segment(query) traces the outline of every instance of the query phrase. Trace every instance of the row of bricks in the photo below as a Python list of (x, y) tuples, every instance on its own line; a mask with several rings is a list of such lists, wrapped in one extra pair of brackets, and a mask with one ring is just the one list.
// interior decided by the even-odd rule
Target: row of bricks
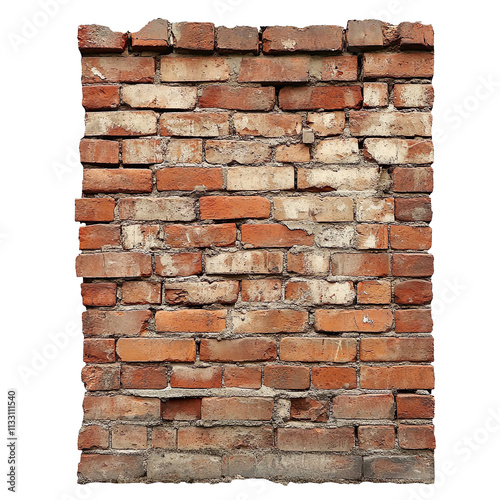
[[(342, 394), (331, 397), (301, 397), (285, 399), (281, 397), (275, 400), (271, 398), (257, 397), (246, 398), (242, 397), (192, 397), (170, 398), (161, 402), (161, 419), (168, 421), (183, 422), (203, 419), (214, 420), (272, 420), (274, 406), (279, 419), (286, 420), (325, 422), (334, 419), (345, 419), (368, 420), (376, 419), (421, 420), (434, 418), (434, 398), (430, 395), (404, 393), (406, 394), (366, 394), (352, 395)], [(133, 396), (98, 396), (104, 398), (104, 410), (106, 414), (106, 404), (121, 405), (125, 403), (124, 398), (135, 404), (137, 398)], [(95, 411), (91, 416), (95, 417), (96, 406), (93, 402), (88, 405)], [(95, 403), (97, 396), (87, 395)], [(109, 398), (115, 398), (111, 404)]]
[[(203, 141), (199, 139), (167, 139), (144, 138), (116, 141), (86, 138), (80, 142), (80, 155), (82, 164), (113, 165), (148, 165), (165, 163), (184, 164), (198, 164), (204, 162), (217, 165), (238, 164), (247, 165), (285, 163), (299, 163), (354, 164), (361, 162), (359, 140), (352, 138), (339, 138), (322, 140), (312, 147), (302, 143), (295, 143), (278, 145), (274, 149), (271, 144), (264, 142), (229, 140), (206, 140), (203, 156)], [(393, 149), (396, 160), (407, 160), (406, 163), (432, 163), (432, 144), (426, 139), (423, 147), (410, 151), (417, 146), (414, 140), (374, 139), (366, 139), (362, 146), (365, 159), (372, 162), (374, 158), (383, 159), (378, 150), (383, 146)], [(334, 135), (339, 130), (336, 125), (345, 126), (333, 113), (316, 114), (307, 116), (308, 123), (315, 132), (321, 130), (323, 135)], [(429, 114), (419, 113), (418, 120), (412, 121), (412, 114), (405, 113), (404, 123), (408, 124), (407, 130), (417, 127), (421, 117), (430, 125)], [(376, 117), (377, 125), (387, 119), (387, 115), (369, 113)], [(404, 126), (395, 124), (397, 135), (401, 135)], [(281, 118), (284, 115), (273, 115)]]
[[(215, 137), (236, 134), (241, 137), (250, 136), (259, 136), (271, 138), (286, 136), (298, 136), (303, 130), (303, 116), (296, 113), (236, 113), (204, 111), (191, 111), (158, 113), (151, 110), (121, 110), (117, 111), (99, 111), (87, 112), (85, 116), (85, 135), (89, 137), (96, 136), (149, 136), (153, 135), (195, 137)], [(432, 122), (431, 114), (424, 111), (398, 111), (390, 112), (378, 111), (351, 111), (349, 118), (349, 128), (351, 135), (358, 137), (375, 136), (383, 137), (400, 136), (412, 137), (417, 136), (430, 137)], [(357, 163), (348, 157), (343, 159), (347, 152), (342, 153), (342, 144), (351, 146), (357, 150), (358, 140), (352, 138), (320, 142), (317, 149), (340, 149), (339, 163)], [(295, 109), (343, 109), (343, 105), (336, 106), (332, 103), (322, 102), (318, 106), (302, 103)], [(371, 139), (367, 144), (372, 145), (392, 143), (394, 148), (402, 149), (408, 141), (384, 141)], [(318, 121), (316, 128), (329, 129), (329, 116), (320, 116), (314, 119)], [(430, 139), (426, 148), (419, 149), (420, 156), (431, 155)], [(321, 158), (328, 158), (328, 151), (323, 151), (323, 155), (314, 156), (315, 161), (325, 161)], [(431, 160), (413, 161), (413, 163), (427, 163)], [(348, 87), (339, 87), (336, 89), (348, 89)], [(407, 152), (408, 158), (414, 157)], [(337, 163), (329, 159), (328, 163)]]
[[(390, 172), (371, 167), (330, 169), (326, 168), (304, 169), (291, 166), (272, 167), (264, 166), (241, 166), (224, 168), (180, 167), (162, 168), (154, 171), (147, 169), (106, 169), (100, 168), (84, 169), (83, 178), (83, 192), (90, 194), (102, 194), (123, 193), (131, 194), (152, 193), (155, 186), (158, 191), (193, 191), (202, 193), (206, 191), (259, 191), (318, 190), (329, 191), (334, 190), (359, 192), (365, 189), (371, 193), (378, 188), (392, 189), (395, 193), (430, 193), (433, 189), (433, 167), (396, 167)], [(185, 216), (181, 218), (167, 217), (168, 200), (158, 199), (128, 200), (128, 204), (151, 205), (153, 210), (157, 204), (156, 216), (142, 217), (138, 220), (194, 220)], [(308, 200), (319, 205), (323, 202), (321, 197), (313, 197)], [(217, 219), (246, 218), (226, 216), (217, 215)], [(232, 203), (228, 198), (220, 198), (219, 202)], [(134, 215), (133, 210), (129, 210), (132, 219)], [(248, 204), (255, 200), (249, 197)], [(244, 198), (233, 199), (242, 202)], [(213, 203), (217, 202), (217, 198), (212, 198)], [(298, 197), (294, 203), (300, 204)], [(189, 200), (185, 199), (183, 203), (188, 204)]]
[[(432, 26), (419, 23), (402, 22), (397, 27), (377, 20), (349, 21), (346, 30), (339, 26), (327, 25), (301, 28), (286, 26), (273, 26), (263, 28), (261, 34), (256, 27), (239, 26), (233, 28), (217, 27), (213, 23), (203, 22), (184, 22), (170, 23), (164, 19), (154, 19), (137, 32), (130, 33), (130, 48), (134, 51), (191, 51), (229, 53), (239, 53), (244, 52), (258, 54), (262, 44), (262, 53), (267, 54), (302, 52), (341, 52), (343, 47), (352, 52), (398, 46), (401, 50), (432, 49), (434, 42)], [(129, 33), (114, 32), (105, 26), (93, 25), (80, 25), (78, 31), (78, 44), (81, 52), (124, 52), (128, 45)]]
[[(368, 456), (348, 455), (337, 453), (273, 453), (265, 452), (256, 454), (254, 448), (251, 453), (240, 453), (230, 452), (223, 455), (218, 454), (175, 452), (155, 450), (146, 457), (139, 452), (123, 454), (87, 453), (82, 454), (78, 470), (82, 481), (119, 482), (148, 482), (153, 481), (172, 482), (226, 480), (233, 478), (264, 478), (278, 481), (313, 482), (353, 482), (366, 481), (430, 482), (434, 480), (434, 465), (432, 457), (424, 451), (395, 455), (379, 454)], [(241, 440), (232, 447), (241, 446)]]
[[(434, 407), (432, 396), (411, 394), (397, 395), (396, 399), (392, 394), (363, 394), (355, 395), (341, 394), (328, 399), (321, 400), (310, 398), (275, 399), (264, 397), (194, 397), (168, 399), (162, 402), (157, 398), (144, 398), (133, 396), (86, 395), (83, 404), (84, 413), (86, 421), (105, 420), (163, 420), (179, 422), (198, 420), (242, 421), (273, 421), (273, 411), (279, 420), (306, 420), (318, 422), (327, 422), (330, 417), (334, 420), (394, 420), (397, 412), (397, 419), (423, 419), (432, 418)], [(201, 428), (182, 426), (184, 430)], [(318, 427), (323, 430), (329, 427)]]
[[(412, 78), (431, 79), (433, 75), (434, 57), (432, 53), (419, 52), (405, 53), (394, 53), (381, 52), (364, 54), (360, 60), (355, 56), (344, 55), (324, 58), (314, 58), (305, 56), (283, 57), (227, 57), (209, 56), (197, 57), (161, 56), (159, 63), (159, 74), (156, 73), (156, 59), (152, 57), (82, 57), (82, 84), (123, 83), (154, 83), (156, 74), (160, 82), (173, 83), (229, 82), (234, 74), (237, 83), (243, 84), (252, 83), (277, 84), (296, 83), (307, 83), (312, 80), (324, 82), (349, 82), (358, 81), (358, 69), (362, 74), (362, 78), (383, 78), (406, 79)], [(348, 92), (347, 107), (356, 107), (361, 97), (360, 87), (350, 89), (360, 94)], [(288, 98), (298, 94), (290, 87), (284, 93)], [(324, 89), (340, 89), (345, 87), (320, 87)], [(302, 87), (299, 95), (308, 87)]]
[[(235, 446), (236, 435), (242, 428), (222, 428), (229, 434), (224, 438), (220, 427), (209, 430), (191, 427), (182, 427), (178, 429), (158, 426), (150, 428), (138, 425), (116, 424), (109, 430), (96, 424), (83, 427), (79, 434), (78, 447), (83, 450), (111, 449), (120, 450), (143, 450), (149, 448), (176, 449), (198, 449), (194, 444), (194, 437), (198, 436), (204, 443), (199, 448), (216, 448), (220, 444), (222, 449)], [(348, 451), (355, 448), (354, 436), (357, 435), (358, 445), (361, 450), (390, 450), (396, 448), (396, 428), (392, 426), (363, 425), (355, 427), (297, 429), (277, 428), (276, 433), (276, 444), (278, 449), (290, 451)], [(412, 425), (400, 424), (397, 429), (398, 444), (400, 449), (435, 449), (434, 429), (432, 425)], [(323, 438), (330, 444), (342, 438), (342, 443), (328, 450), (320, 444)], [(253, 427), (256, 431), (256, 436), (261, 435), (262, 429)], [(348, 435), (349, 444), (346, 446), (343, 441)], [(148, 445), (148, 429), (152, 434)], [(292, 444), (292, 438), (297, 440), (294, 448)], [(249, 429), (245, 428), (244, 435), (249, 434)], [(254, 445), (259, 446), (263, 443), (259, 442)], [(308, 441), (311, 436), (314, 440)]]
[[(276, 106), (276, 90), (273, 86), (255, 87), (235, 87), (227, 85), (209, 85), (199, 88), (192, 86), (177, 86), (142, 84), (120, 86), (112, 84), (104, 85), (93, 84), (82, 87), (83, 98), (82, 105), (88, 110), (116, 109), (125, 106), (154, 109), (191, 110), (198, 106), (202, 108), (232, 109), (242, 111), (270, 111)], [(362, 94), (362, 106), (367, 108), (386, 107), (392, 102), (396, 108), (431, 108), (434, 100), (434, 92), (432, 84), (400, 83), (390, 84), (383, 82), (364, 82), (361, 88)], [(357, 81), (357, 63), (354, 55), (354, 69), (349, 72), (343, 72), (337, 76), (350, 81)], [(344, 113), (339, 112), (338, 123), (332, 131), (323, 132), (324, 128), (316, 125), (318, 134), (334, 135), (342, 132), (335, 132), (342, 124)], [(286, 95), (289, 90), (280, 94), (285, 96), (284, 105), (287, 103)], [(347, 56), (341, 56), (342, 60)]]
[[(327, 390), (340, 389), (357, 389), (357, 371), (355, 367), (315, 366), (306, 366), (279, 364), (266, 364), (263, 369), (258, 365), (244, 366), (186, 366), (176, 365), (171, 367), (161, 364), (151, 363), (145, 366), (133, 364), (98, 364), (85, 366), (82, 371), (82, 379), (88, 391), (105, 391), (125, 389), (166, 389), (170, 388), (201, 389), (231, 387), (259, 389), (261, 386), (275, 389), (296, 390), (321, 389)], [(411, 338), (361, 339), (359, 361), (378, 362), (433, 362), (433, 343), (431, 337), (416, 337)], [(423, 378), (418, 384), (429, 385), (432, 372), (420, 370), (416, 372)], [(360, 383), (366, 385), (366, 380), (360, 372)], [(389, 352), (392, 347), (395, 351)]]
[[(155, 264), (155, 273), (160, 276), (172, 277), (177, 276), (190, 276), (202, 274), (204, 266), (207, 275), (245, 274), (281, 274), (284, 270), (284, 253), (276, 250), (269, 251), (261, 250), (247, 250), (232, 252), (221, 252), (204, 256), (204, 265), (201, 252), (177, 253), (163, 253), (154, 256), (136, 252), (107, 252), (91, 254), (82, 254), (76, 257), (76, 266), (77, 276), (87, 278), (122, 278), (145, 277), (153, 275), (152, 258)], [(287, 252), (288, 261), (286, 267), (290, 273), (307, 274), (328, 274), (330, 268), (333, 276), (360, 277), (383, 277), (391, 275), (397, 277), (412, 277), (419, 278), (433, 276), (433, 255), (419, 253), (334, 253), (330, 255), (324, 252), (301, 252), (297, 253)]]
[[(257, 333), (264, 334), (305, 332), (309, 330), (309, 312), (305, 310), (285, 309), (265, 309), (253, 310), (221, 309), (191, 309), (159, 310), (155, 311), (155, 331), (169, 333), (220, 333), (229, 328), (235, 333)], [(315, 331), (335, 333), (344, 332), (381, 333), (393, 330), (397, 333), (424, 333), (432, 331), (432, 322), (430, 309), (398, 309), (394, 311), (388, 308), (378, 309), (315, 309), (311, 316)], [(148, 329), (149, 322), (154, 315), (149, 309), (116, 311), (91, 309), (83, 312), (83, 334), (91, 336), (124, 336), (143, 335)]]
[[(277, 342), (274, 338), (250, 337), (223, 340), (203, 339), (199, 340), (199, 354), (197, 355), (196, 340), (187, 338), (123, 338), (116, 341), (112, 338), (85, 338), (84, 343), (84, 361), (91, 364), (112, 363), (116, 361), (157, 363), (162, 362), (195, 362), (198, 356), (200, 361), (227, 363), (271, 361), (278, 360), (292, 362), (353, 363), (358, 359), (364, 362), (431, 362), (433, 358), (433, 337), (364, 337), (359, 340), (351, 337), (338, 338), (322, 337), (284, 337)], [(254, 379), (256, 372), (261, 373), (260, 367), (249, 366), (243, 367), (225, 366), (225, 382), (239, 383), (248, 378)], [(221, 368), (206, 371), (203, 377), (204, 368), (188, 367), (186, 374), (198, 372), (201, 379), (210, 379), (212, 374), (217, 380), (222, 374)], [(136, 366), (138, 372), (148, 366)], [(161, 365), (150, 365), (154, 368), (163, 369)], [(242, 368), (252, 368), (248, 372)], [(134, 369), (129, 366), (127, 370)]]
[(404, 305), (421, 305), (430, 303), (432, 299), (432, 285), (430, 281), (418, 279), (397, 280), (393, 283), (387, 280), (371, 280), (355, 282), (330, 282), (323, 280), (307, 280), (253, 279), (239, 281), (233, 280), (208, 282), (204, 281), (124, 281), (120, 286), (116, 283), (82, 283), (81, 290), (83, 305), (90, 307), (114, 306), (118, 303), (125, 305), (150, 304), (189, 305), (234, 304), (240, 300), (244, 302), (291, 302), (304, 305), (339, 304), (390, 304), (393, 298), (395, 304)]
[[(387, 221), (388, 222), (395, 220), (406, 222), (430, 222), (432, 218), (431, 201), (429, 197), (419, 197), (417, 198), (393, 198), (379, 199), (378, 203), (385, 207), (385, 216), (390, 215), (392, 210), (395, 218)], [(112, 198), (107, 198), (77, 199), (75, 203), (75, 220), (83, 222), (110, 222), (115, 220), (116, 201)], [(123, 214), (129, 221), (131, 217), (139, 215), (143, 217), (148, 216), (148, 221), (152, 215), (159, 220), (168, 220), (177, 212), (173, 210), (167, 210), (169, 202), (159, 199), (157, 201), (140, 199), (126, 201), (122, 199), (119, 203), (125, 203), (127, 207)], [(211, 216), (218, 220), (227, 219), (241, 211), (237, 208), (244, 205), (245, 200), (251, 200), (255, 197), (247, 198), (234, 196), (234, 200), (238, 203), (231, 203), (231, 198), (225, 197), (221, 202), (221, 211), (219, 215), (212, 214)], [(411, 172), (420, 172), (418, 189), (422, 189), (423, 183), (429, 182), (427, 179), (429, 174), (416, 167)], [(144, 204), (140, 214), (132, 211), (135, 203)], [(175, 187), (186, 187), (179, 172), (178, 181)], [(122, 219), (122, 204), (117, 212), (117, 217)], [(407, 168), (405, 172), (399, 171), (405, 175), (409, 182), (413, 177), (408, 176)], [(156, 206), (164, 207), (164, 210), (150, 210)], [(293, 203), (290, 198), (285, 198), (289, 203)], [(177, 199), (171, 204), (180, 203)], [(315, 175), (322, 173), (315, 170)], [(307, 204), (307, 199), (301, 203)], [(262, 203), (267, 204), (260, 197)], [(183, 171), (189, 170), (183, 167)], [(331, 172), (334, 176), (337, 172)], [(286, 217), (292, 217), (288, 213)], [(432, 171), (430, 174), (432, 180)]]
[[(80, 250), (96, 250), (111, 247), (122, 247), (127, 250), (136, 249), (154, 250), (170, 248), (196, 248), (242, 246), (246, 248), (285, 248), (297, 245), (333, 248), (356, 248), (360, 250), (381, 249), (388, 249), (399, 250), (428, 250), (431, 245), (431, 228), (397, 225), (375, 225), (371, 224), (345, 225), (341, 224), (327, 225), (312, 223), (308, 224), (306, 229), (289, 229), (286, 225), (276, 224), (244, 224), (239, 228), (234, 224), (191, 225), (128, 225), (120, 227), (119, 225), (97, 224), (79, 228)], [(328, 212), (324, 215), (334, 218), (336, 214)]]

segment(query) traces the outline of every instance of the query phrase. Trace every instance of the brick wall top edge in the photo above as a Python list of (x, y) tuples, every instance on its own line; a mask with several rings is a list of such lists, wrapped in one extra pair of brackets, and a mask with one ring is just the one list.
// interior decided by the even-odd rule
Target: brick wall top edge
[(128, 50), (133, 52), (142, 51), (180, 52), (221, 53), (280, 54), (321, 52), (319, 53), (361, 52), (375, 50), (434, 50), (434, 35), (432, 25), (425, 25), (419, 22), (403, 22), (396, 26), (379, 20), (349, 20), (346, 29), (333, 25), (316, 25), (304, 27), (280, 26), (251, 27), (247, 26), (238, 26), (233, 28), (217, 27), (211, 22), (179, 22), (171, 23), (164, 19), (154, 19), (137, 32), (114, 32), (105, 26), (95, 25), (81, 25), (78, 29), (78, 38), (79, 48), (82, 53), (122, 53)]

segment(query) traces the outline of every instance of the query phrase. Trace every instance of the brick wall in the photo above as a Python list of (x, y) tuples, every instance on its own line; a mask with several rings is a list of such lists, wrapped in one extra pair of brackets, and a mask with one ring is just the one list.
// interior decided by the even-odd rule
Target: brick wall
[(433, 28), (412, 22), (393, 26), (377, 21), (350, 21), (347, 26), (215, 28), (211, 23), (172, 23), (157, 18), (137, 33), (116, 33), (103, 26), (80, 26), (85, 137), (81, 142), (83, 197), (76, 201), (76, 219), (82, 223), (76, 268), (82, 282), (84, 350), (84, 419), (79, 438), (79, 482), (225, 481), (237, 477), (261, 477), (279, 481), (362, 481), (429, 482), (433, 481), (433, 349), (431, 313), (433, 258), (429, 255), (433, 149), (431, 139)]

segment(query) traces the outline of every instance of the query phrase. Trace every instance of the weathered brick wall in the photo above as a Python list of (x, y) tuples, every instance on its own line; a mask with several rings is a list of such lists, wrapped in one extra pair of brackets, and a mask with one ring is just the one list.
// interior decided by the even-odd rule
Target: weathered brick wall
[(430, 254), (432, 170), (431, 111), (433, 100), (433, 28), (412, 22), (393, 26), (377, 21), (350, 21), (346, 30), (337, 26), (214, 29), (211, 23), (169, 23), (158, 18), (136, 33), (116, 33), (98, 25), (79, 27), (86, 129), (81, 145), (84, 196), (76, 202), (76, 219), (82, 222), (77, 272), (82, 277), (84, 352), (84, 420), (78, 441), (82, 452), (79, 481), (222, 481), (237, 477), (262, 477), (280, 481), (362, 481), (431, 482), (433, 477), (433, 349), (431, 312), (433, 259)]

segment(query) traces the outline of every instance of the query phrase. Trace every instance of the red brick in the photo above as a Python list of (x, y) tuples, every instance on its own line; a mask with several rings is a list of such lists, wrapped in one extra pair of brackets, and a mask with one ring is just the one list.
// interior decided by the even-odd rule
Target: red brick
[(312, 367), (311, 373), (312, 377), (312, 386), (318, 389), (325, 389), (329, 390), (336, 389), (355, 389), (357, 385), (356, 372), (355, 368), (341, 367), (324, 366), (320, 367)]
[(409, 50), (432, 49), (434, 45), (434, 33), (431, 25), (423, 25), (419, 23), (404, 22), (399, 24), (398, 29), (400, 40), (400, 48), (404, 50)]
[(402, 361), (429, 362), (433, 361), (433, 340), (431, 337), (399, 338), (367, 338), (361, 339), (359, 356), (361, 361), (381, 362), (382, 361)]
[(291, 399), (290, 416), (292, 420), (307, 420), (315, 422), (327, 422), (329, 410), (327, 401), (322, 401), (310, 398), (306, 398), (295, 398)]
[(162, 418), (165, 420), (197, 420), (201, 418), (201, 406), (202, 398), (170, 398), (163, 402), (162, 403)]
[(123, 339), (118, 339), (116, 349), (117, 354), (122, 361), (137, 362), (158, 362), (162, 361), (183, 362), (193, 362), (196, 358), (196, 348), (194, 339), (178, 339), (156, 338), (125, 338)]
[(390, 282), (382, 281), (360, 281), (357, 286), (357, 304), (391, 304), (391, 286)]
[(223, 183), (222, 168), (184, 167), (170, 167), (156, 170), (157, 188), (160, 191), (177, 191), (214, 190), (223, 189)]
[(291, 144), (289, 145), (283, 145), (277, 146), (276, 151), (275, 157), (276, 161), (280, 162), (291, 163), (296, 163), (309, 162), (311, 159), (310, 154), (310, 150), (308, 146), (304, 144)]
[(357, 56), (351, 55), (344, 55), (338, 56), (324, 58), (322, 64), (322, 68), (321, 81), (356, 81), (358, 74), (358, 61)]
[(206, 397), (202, 399), (202, 418), (206, 420), (270, 420), (273, 412), (273, 399), (260, 397)]
[(368, 78), (431, 78), (433, 74), (434, 61), (433, 54), (429, 53), (368, 53), (363, 55), (363, 64), (364, 76)]
[(398, 429), (398, 434), (399, 444), (402, 449), (435, 449), (434, 425), (407, 425), (401, 424)]
[(226, 309), (222, 310), (210, 311), (201, 309), (197, 310), (193, 309), (185, 309), (187, 310), (165, 311), (157, 311), (155, 318), (157, 331), (164, 332), (220, 332), (226, 328)]
[(309, 388), (310, 382), (309, 368), (304, 366), (284, 365), (277, 364), (273, 365), (266, 365), (264, 368), (264, 385), (278, 389), (286, 389), (305, 390)]
[(109, 396), (98, 396), (88, 395), (84, 397), (83, 407), (84, 413), (84, 418), (88, 420), (140, 420), (157, 419), (160, 415), (160, 399), (151, 397), (140, 397), (123, 395)]
[(167, 387), (167, 369), (164, 365), (160, 365), (148, 363), (146, 366), (125, 364), (121, 364), (121, 383), (123, 388), (138, 389), (163, 389)]
[(229, 362), (256, 361), (275, 360), (277, 355), (276, 342), (272, 339), (258, 337), (260, 338), (246, 338), (225, 340), (207, 339), (202, 339), (200, 345), (200, 361)]
[(358, 427), (358, 440), (360, 449), (365, 450), (385, 450), (394, 449), (395, 445), (395, 430), (393, 426), (363, 426)]
[(80, 25), (78, 28), (78, 46), (81, 52), (85, 53), (92, 52), (123, 52), (125, 49), (127, 41), (127, 33), (115, 32), (111, 31), (108, 27), (99, 25)]
[(330, 266), (330, 257), (328, 253), (324, 252), (300, 252), (296, 253), (288, 252), (287, 263), (289, 273), (290, 272), (306, 275), (319, 275), (328, 273)]
[(312, 362), (319, 361), (345, 363), (356, 360), (356, 340), (345, 338), (312, 338), (286, 337), (281, 340), (280, 351), (280, 359), (283, 361), (293, 361)]
[(221, 27), (217, 27), (216, 40), (216, 47), (218, 53), (251, 52), (258, 55), (259, 49), (259, 33), (257, 28), (244, 26), (238, 26), (233, 28)]
[(116, 289), (117, 287), (115, 283), (81, 283), (81, 290), (83, 305), (88, 306), (114, 306), (116, 303)]
[(394, 284), (394, 296), (396, 304), (415, 305), (421, 305), (430, 303), (432, 299), (432, 286), (431, 282), (423, 280), (409, 280)]
[(128, 281), (123, 283), (122, 288), (122, 303), (127, 304), (157, 304), (161, 303), (161, 283), (145, 281)]
[(80, 143), (80, 158), (82, 163), (101, 164), (119, 164), (119, 143), (116, 141), (112, 141), (97, 139), (82, 139)]
[(193, 253), (187, 253), (165, 254), (155, 256), (155, 265), (156, 273), (160, 276), (166, 276), (170, 277), (179, 276), (189, 276), (199, 274), (202, 272), (202, 261), (200, 252), (195, 252)]
[(84, 339), (84, 347), (83, 360), (87, 363), (111, 363), (115, 361), (115, 339)]
[(217, 388), (222, 386), (222, 368), (219, 366), (204, 367), (180, 366), (174, 366), (172, 370), (170, 381), (172, 387), (189, 388), (193, 389), (202, 388)]
[(370, 456), (364, 457), (364, 476), (367, 480), (380, 481), (392, 481), (399, 480), (417, 482), (434, 482), (434, 465), (433, 458), (425, 454), (420, 455)]
[(433, 169), (430, 167), (418, 167), (410, 168), (396, 167), (392, 173), (393, 185), (394, 192), (418, 192), (431, 193), (433, 190)]
[(238, 78), (238, 82), (282, 83), (289, 82), (306, 82), (310, 79), (308, 70), (309, 62), (309, 57), (259, 57), (257, 58), (246, 58), (242, 59)]
[(391, 394), (363, 394), (359, 395), (339, 395), (334, 397), (332, 403), (332, 414), (334, 418), (343, 419), (365, 419), (369, 420), (388, 419), (393, 419), (395, 410), (394, 399)]
[(262, 33), (263, 52), (271, 54), (293, 52), (328, 52), (332, 51), (339, 52), (342, 50), (343, 38), (343, 28), (339, 26), (330, 26), (322, 25), (320, 26), (310, 26), (303, 28), (299, 28), (288, 26), (275, 26), (267, 27)]
[(104, 253), (79, 255), (76, 260), (76, 266), (77, 276), (88, 278), (105, 278), (150, 276), (152, 272), (151, 261), (151, 257), (145, 254), (128, 252), (129, 253), (111, 252)]
[(395, 310), (395, 318), (396, 332), (407, 332), (411, 333), (422, 332), (431, 332), (433, 325), (431, 313), (431, 309), (409, 309), (405, 310)]
[(277, 428), (277, 448), (281, 450), (292, 451), (349, 451), (355, 446), (354, 431), (354, 427), (339, 427), (335, 428)]
[(79, 233), (80, 249), (88, 250), (95, 249), (100, 249), (105, 246), (119, 246), (121, 241), (120, 238), (120, 226), (101, 224), (95, 224), (79, 228)]
[(88, 365), (83, 368), (82, 371), (81, 377), (87, 391), (99, 391), (118, 390), (120, 387), (120, 370), (118, 366), (103, 364), (98, 365)]
[(265, 218), (269, 217), (271, 208), (270, 202), (266, 198), (257, 196), (213, 196), (209, 197), (200, 197), (200, 213), (201, 219), (211, 219), (215, 220), (247, 218)]
[(432, 218), (431, 200), (427, 197), (420, 197), (418, 198), (395, 198), (395, 218), (401, 221), (416, 222), (421, 221), (426, 222), (430, 222)]
[(243, 312), (234, 312), (233, 317), (233, 331), (236, 333), (271, 333), (302, 332), (306, 330), (308, 322), (308, 315), (307, 311), (298, 311), (291, 309), (269, 309), (267, 310), (255, 310)]
[(393, 276), (414, 277), (430, 277), (433, 273), (433, 256), (426, 254), (393, 254)]
[(100, 83), (113, 83), (117, 82), (126, 83), (150, 83), (154, 82), (155, 66), (154, 58), (150, 57), (82, 57), (82, 84)]
[(139, 450), (147, 448), (147, 427), (138, 425), (116, 424), (112, 426), (112, 447), (115, 449), (132, 449)]
[(338, 110), (346, 108), (360, 108), (362, 104), (361, 86), (322, 86), (320, 87), (285, 87), (279, 91), (279, 105), (284, 110), (314, 110), (318, 109), (331, 110)]
[(78, 440), (78, 449), (82, 450), (103, 449), (107, 449), (109, 446), (109, 431), (103, 427), (96, 425), (88, 425), (81, 428), (79, 433)]
[(140, 30), (137, 32), (131, 33), (131, 43), (133, 50), (165, 50), (170, 47), (169, 38), (170, 33), (167, 20), (161, 19), (155, 19), (147, 24)]
[(295, 245), (314, 245), (314, 235), (310, 235), (304, 230), (297, 229), (297, 230), (288, 229), (285, 225), (277, 224), (244, 224), (241, 228), (241, 240), (246, 248), (258, 248), (269, 247), (273, 248), (286, 247), (291, 247)]
[(220, 85), (222, 86), (214, 86), (204, 87), (198, 104), (202, 108), (212, 108), (227, 109), (244, 110), (269, 111), (273, 109), (275, 100), (275, 91), (274, 87), (265, 87), (261, 88), (247, 87), (233, 87)]
[(82, 314), (83, 324), (83, 333), (86, 335), (104, 336), (127, 335), (139, 335), (145, 333), (149, 322), (153, 314), (147, 310), (108, 311), (94, 310), (87, 310)]
[(242, 136), (256, 136), (271, 137), (292, 136), (300, 134), (302, 130), (302, 119), (300, 115), (294, 114), (272, 113), (273, 114), (257, 113), (248, 114), (246, 113), (237, 113), (233, 116), (236, 133)]
[(119, 169), (85, 169), (83, 176), (83, 184), (82, 188), (85, 193), (146, 193), (152, 191), (152, 170), (147, 170), (135, 169), (131, 170)]
[(405, 394), (399, 394), (396, 396), (397, 412), (397, 417), (401, 419), (430, 419), (434, 417), (434, 397), (429, 395)]
[(393, 319), (392, 311), (388, 309), (336, 310), (317, 309), (316, 312), (315, 328), (317, 331), (332, 332), (367, 332), (374, 333), (390, 331), (392, 329)]
[(168, 449), (172, 449), (176, 447), (176, 429), (168, 427), (153, 427), (151, 435), (151, 446), (154, 448)]
[(373, 254), (361, 254), (337, 253), (332, 256), (332, 274), (338, 276), (364, 276), (383, 277), (390, 274), (390, 259), (389, 255), (381, 253)]
[(103, 109), (114, 109), (120, 106), (120, 99), (119, 86), (115, 85), (98, 85), (94, 86), (82, 87), (82, 104), (84, 108), (88, 110)]
[(164, 227), (165, 239), (165, 243), (171, 247), (177, 248), (188, 247), (195, 248), (195, 247), (226, 246), (231, 246), (235, 244), (236, 238), (236, 225), (233, 223), (217, 224), (192, 226), (182, 225), (169, 225)]
[(172, 28), (172, 43), (174, 48), (189, 51), (213, 51), (215, 43), (215, 33), (214, 24), (203, 22), (182, 22), (180, 23), (173, 23)]
[(200, 449), (212, 449), (216, 450), (227, 449), (242, 449), (246, 448), (257, 449), (264, 449), (273, 447), (273, 431), (271, 427), (257, 427), (223, 426), (221, 427), (181, 427), (178, 431), (178, 448), (195, 450)]
[(434, 389), (434, 376), (433, 367), (428, 365), (416, 366), (418, 365), (400, 365), (396, 366), (384, 367), (361, 366), (360, 377), (362, 389), (398, 389), (402, 390), (415, 389)]
[(115, 200), (110, 198), (97, 198), (93, 199), (79, 199), (75, 200), (75, 220), (83, 222), (108, 222), (114, 220), (114, 214)]
[(354, 52), (379, 48), (382, 48), (384, 44), (383, 27), (383, 23), (378, 20), (350, 20), (347, 24), (346, 37), (348, 50)]
[(261, 387), (261, 367), (251, 365), (247, 366), (229, 365), (224, 366), (224, 378), (225, 386), (227, 387), (250, 388), (257, 389)]
[(432, 229), (429, 227), (418, 227), (394, 225), (390, 227), (390, 238), (391, 248), (398, 250), (426, 250), (430, 248), (432, 243)]

